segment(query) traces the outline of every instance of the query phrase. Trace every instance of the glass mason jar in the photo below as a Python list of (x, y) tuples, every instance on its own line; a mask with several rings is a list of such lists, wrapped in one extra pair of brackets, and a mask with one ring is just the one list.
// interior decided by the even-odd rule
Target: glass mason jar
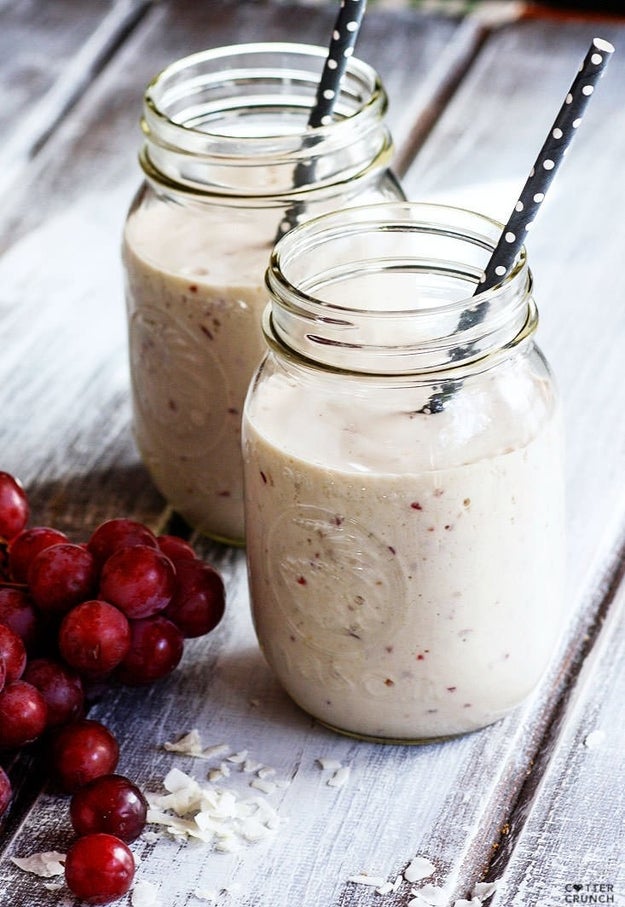
[(276, 246), (266, 278), (272, 299), (263, 320), (269, 349), (249, 390), (243, 420), (247, 552), (254, 623), (261, 648), (284, 688), (301, 707), (331, 728), (367, 739), (418, 742), (469, 732), (500, 719), (529, 694), (545, 669), (561, 629), (564, 552), (562, 442), (560, 410), (549, 367), (534, 341), (537, 319), (530, 272), (524, 253), (508, 278), (491, 290), (472, 295), (503, 227), (484, 216), (460, 209), (406, 202), (367, 206), (321, 217), (293, 230)]
[(263, 279), (273, 242), (289, 227), (314, 215), (360, 203), (405, 197), (388, 167), (393, 145), (384, 120), (388, 98), (374, 69), (351, 57), (331, 123), (313, 130), (306, 127), (327, 50), (298, 44), (255, 44), (226, 47), (195, 54), (166, 68), (146, 89), (142, 123), (145, 140), (139, 159), (146, 178), (131, 207), (124, 230), (123, 257), (126, 279), (134, 432), (139, 451), (154, 480), (168, 501), (193, 526), (216, 539), (237, 544), (243, 541), (243, 505), (240, 436), (241, 414), (248, 383), (264, 352), (260, 317), (267, 300)]

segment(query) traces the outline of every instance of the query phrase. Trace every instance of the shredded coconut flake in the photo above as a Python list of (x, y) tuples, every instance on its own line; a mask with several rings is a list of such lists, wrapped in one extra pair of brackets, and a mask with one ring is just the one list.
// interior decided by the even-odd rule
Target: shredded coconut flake
[(228, 744), (222, 743), (203, 748), (202, 752), (202, 756), (207, 759), (215, 758), (230, 752), (231, 748)]
[(172, 742), (167, 741), (162, 745), (166, 751), (185, 755), (200, 755), (203, 749), (198, 729), (193, 729), (186, 734), (182, 736), (176, 741)]
[[(211, 845), (217, 850), (223, 852), (235, 852), (244, 844), (251, 844), (272, 836), (283, 822), (274, 808), (261, 797), (257, 796), (245, 798), (233, 790), (199, 785), (198, 781), (175, 768), (164, 779), (165, 794), (148, 793), (148, 822), (163, 826), (170, 835), (176, 838), (195, 839)], [(266, 788), (271, 782), (254, 779), (251, 784), (263, 793), (269, 792)]]
[(327, 785), (333, 787), (343, 787), (348, 781), (351, 771), (350, 766), (340, 766), (327, 781)]
[(600, 746), (604, 741), (606, 736), (604, 731), (600, 730), (596, 730), (591, 732), (585, 737), (584, 741), (584, 746), (590, 749), (596, 748)]
[(403, 875), (406, 881), (413, 883), (431, 877), (435, 871), (436, 867), (431, 861), (421, 856), (417, 856), (411, 860)]
[(478, 898), (481, 903), (491, 897), (495, 892), (498, 885), (498, 881), (493, 881), (491, 882), (480, 882), (475, 885), (472, 892), (472, 898)]
[(12, 862), (22, 870), (33, 874), (43, 878), (50, 878), (64, 874), (65, 853), (53, 851), (49, 852), (39, 852), (26, 857), (11, 857)]
[(242, 766), (242, 771), (245, 773), (253, 773), (257, 772), (263, 767), (262, 763), (258, 762), (248, 759), (246, 759)]
[(261, 779), (265, 779), (275, 774), (277, 772), (274, 768), (267, 766), (263, 766), (257, 770), (257, 776)]
[(334, 759), (320, 757), (316, 760), (322, 770), (327, 771), (331, 771), (335, 772), (342, 767), (342, 763)]
[(160, 907), (161, 902), (158, 896), (158, 889), (154, 884), (146, 880), (137, 880), (134, 885), (131, 894), (131, 901), (132, 907)]
[(163, 836), (159, 833), (154, 831), (146, 830), (141, 835), (141, 839), (149, 843), (154, 843), (159, 840)]
[(458, 899), (454, 901), (454, 907), (481, 907), (482, 903), (481, 899), (478, 897), (472, 897), (471, 901), (463, 898), (464, 899)]
[(364, 885), (378, 888), (384, 885), (386, 881), (383, 877), (373, 876), (366, 873), (362, 873), (355, 876), (348, 878), (348, 882), (356, 884)]
[(432, 907), (446, 907), (448, 900), (448, 894), (444, 889), (430, 884), (427, 884), (413, 892), (419, 900), (419, 906), (424, 903)]
[(384, 884), (376, 888), (376, 893), (381, 895), (385, 895), (393, 892), (394, 888), (393, 883), (389, 882), (384, 882)]
[(259, 778), (255, 778), (250, 782), (250, 786), (263, 792), (267, 794), (273, 793), (278, 788), (275, 782), (268, 780), (264, 780)]
[(234, 753), (227, 757), (227, 761), (237, 764), (243, 764), (247, 760), (248, 754), (248, 750), (244, 750), (238, 753)]

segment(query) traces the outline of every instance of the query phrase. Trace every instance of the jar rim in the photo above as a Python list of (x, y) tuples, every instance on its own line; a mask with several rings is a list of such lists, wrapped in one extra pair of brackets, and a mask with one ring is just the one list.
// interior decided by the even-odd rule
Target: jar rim
[[(411, 226), (418, 230), (424, 227), (430, 229), (434, 223), (433, 215), (461, 218), (472, 219), (488, 228), (492, 235), (487, 245), (492, 251), (504, 227), (503, 223), (488, 215), (459, 206), (430, 202), (406, 201), (381, 202), (351, 207), (347, 210), (325, 213), (298, 225), (286, 233), (273, 248), (265, 277), (266, 284), (271, 292), (284, 293), (285, 297), (297, 296), (312, 306), (322, 305), (325, 311), (348, 311), (356, 315), (377, 314), (369, 308), (345, 307), (320, 298), (293, 284), (285, 272), (290, 259), (301, 251), (302, 245), (306, 245), (310, 254), (314, 248), (308, 244), (317, 237), (326, 242), (334, 236), (340, 236), (347, 222), (359, 225), (363, 231), (374, 226), (388, 228), (393, 224)], [(392, 316), (421, 316), (461, 311), (492, 299), (505, 287), (517, 281), (529, 271), (526, 248), (522, 246), (514, 265), (502, 279), (487, 290), (437, 306), (425, 307), (421, 306), (412, 310), (382, 308), (376, 313)], [(446, 225), (442, 221), (437, 225), (442, 228)], [(466, 234), (457, 232), (458, 239)], [(388, 219), (393, 211), (393, 220)]]
[[(142, 129), (146, 136), (163, 130), (170, 140), (172, 131), (181, 139), (184, 146), (195, 137), (204, 142), (211, 138), (232, 146), (240, 142), (245, 149), (244, 155), (261, 153), (269, 141), (273, 147), (282, 140), (291, 146), (298, 133), (278, 131), (255, 135), (234, 135), (214, 129), (197, 129), (172, 116), (163, 109), (168, 84), (193, 67), (227, 62), (235, 57), (247, 59), (273, 54), (280, 54), (318, 63), (318, 70), (307, 72), (311, 86), (316, 86), (328, 50), (320, 46), (293, 42), (254, 42), (252, 43), (227, 45), (197, 52), (170, 63), (155, 75), (148, 84), (144, 94)], [(352, 131), (356, 120), (369, 119), (371, 112), (383, 114), (387, 107), (388, 99), (380, 77), (372, 66), (355, 56), (350, 56), (341, 88), (344, 93), (345, 80), (352, 77), (366, 93), (366, 100), (348, 116), (339, 117), (327, 124), (301, 130), (299, 135), (308, 134), (316, 136), (318, 141), (344, 131), (347, 123)], [(202, 82), (198, 75), (194, 80), (183, 84), (197, 88)], [(267, 75), (267, 67), (258, 70), (258, 75)], [(177, 93), (172, 93), (170, 100), (177, 98)]]
[(437, 371), (478, 361), (517, 344), (535, 330), (537, 320), (532, 295), (533, 280), (523, 248), (512, 269), (499, 283), (479, 293), (468, 294), (476, 287), (504, 226), (491, 217), (459, 207), (422, 202), (396, 201), (352, 207), (316, 217), (288, 231), (274, 247), (264, 279), (271, 298), (271, 328), (278, 341), (304, 359), (342, 370), (390, 374)]

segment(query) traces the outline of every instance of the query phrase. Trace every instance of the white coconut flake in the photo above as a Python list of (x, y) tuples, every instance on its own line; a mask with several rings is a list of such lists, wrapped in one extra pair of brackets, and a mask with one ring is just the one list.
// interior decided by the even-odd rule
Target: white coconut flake
[(254, 778), (250, 783), (250, 787), (257, 789), (264, 793), (269, 794), (274, 793), (277, 788), (276, 783), (270, 780), (265, 780), (258, 778)]
[(417, 856), (411, 860), (403, 875), (406, 881), (413, 883), (430, 877), (434, 874), (436, 867), (430, 860), (421, 856)]
[(327, 781), (327, 785), (333, 787), (343, 787), (349, 779), (351, 768), (348, 766), (340, 766)]
[(12, 862), (23, 871), (28, 872), (43, 878), (50, 878), (64, 874), (64, 865), (66, 854), (54, 851), (36, 853), (26, 857), (11, 857)]
[(426, 884), (413, 892), (421, 902), (426, 904), (430, 907), (445, 907), (448, 903), (448, 893), (442, 888), (430, 884)]
[(387, 881), (382, 885), (376, 888), (376, 893), (381, 895), (385, 895), (393, 892), (393, 883)]
[(259, 772), (257, 771), (263, 768), (263, 764), (249, 759), (246, 759), (242, 766), (242, 771), (245, 773), (252, 773)]
[(496, 880), (491, 882), (478, 882), (474, 887), (472, 893), (472, 898), (478, 898), (482, 902), (491, 897), (495, 892), (498, 886), (498, 881)]
[(276, 773), (275, 769), (269, 766), (263, 766), (257, 770), (257, 776), (261, 779), (265, 779), (272, 776)]
[(589, 733), (585, 738), (583, 742), (585, 747), (591, 749), (599, 747), (604, 741), (606, 736), (605, 732), (601, 730), (596, 730)]
[(163, 744), (163, 748), (167, 751), (174, 754), (191, 756), (200, 759), (209, 760), (225, 754), (232, 749), (226, 742), (208, 746), (203, 745), (198, 729), (194, 728), (175, 741), (167, 741)]
[(478, 897), (472, 897), (471, 901), (463, 898), (464, 899), (458, 899), (454, 901), (453, 907), (481, 907), (483, 901)]
[(243, 764), (247, 760), (248, 754), (248, 750), (243, 750), (240, 752), (234, 753), (227, 757), (227, 761), (236, 764)]
[(347, 881), (356, 884), (364, 885), (378, 888), (385, 884), (386, 881), (383, 877), (373, 876), (366, 873), (362, 873), (347, 879)]
[(163, 836), (158, 832), (147, 830), (141, 834), (141, 839), (148, 843), (155, 843)]
[(215, 758), (223, 755), (231, 751), (231, 747), (227, 744), (222, 743), (210, 746), (209, 746), (202, 749), (202, 757), (208, 759)]
[[(238, 851), (242, 845), (252, 844), (273, 836), (283, 822), (276, 811), (261, 796), (245, 797), (234, 790), (201, 785), (197, 780), (175, 768), (164, 779), (165, 794), (148, 792), (148, 822), (163, 826), (169, 835), (203, 842), (212, 846), (215, 850), (228, 853)], [(275, 789), (275, 783), (255, 778), (249, 783), (265, 795)]]
[(316, 759), (316, 761), (323, 771), (331, 771), (335, 772), (342, 767), (342, 763), (337, 760), (333, 759), (320, 757)]
[(231, 769), (229, 765), (225, 762), (221, 762), (219, 769), (223, 777), (229, 777), (231, 773)]
[(56, 892), (63, 888), (65, 884), (63, 879), (56, 879), (49, 882), (43, 882), (42, 885), (45, 889), (52, 892)]
[(160, 907), (161, 903), (158, 893), (158, 889), (153, 883), (146, 880), (137, 880), (134, 885), (131, 894), (131, 901), (132, 907)]
[(197, 728), (195, 728), (182, 736), (177, 740), (172, 742), (168, 741), (163, 743), (163, 747), (166, 751), (186, 755), (201, 755), (203, 748), (199, 732)]

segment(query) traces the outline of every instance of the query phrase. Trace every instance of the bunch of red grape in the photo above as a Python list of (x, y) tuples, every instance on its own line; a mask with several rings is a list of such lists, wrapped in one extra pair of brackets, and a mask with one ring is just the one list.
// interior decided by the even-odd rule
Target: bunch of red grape
[[(130, 780), (114, 774), (120, 752), (116, 739), (101, 723), (83, 717), (90, 690), (115, 682), (131, 685), (152, 683), (173, 671), (182, 657), (185, 639), (209, 633), (221, 620), (225, 607), (224, 584), (218, 572), (197, 558), (191, 545), (173, 535), (156, 536), (147, 526), (129, 519), (111, 519), (99, 525), (84, 544), (75, 544), (61, 531), (45, 526), (28, 527), (29, 505), (26, 493), (16, 477), (0, 471), (0, 750), (14, 751), (41, 738), (48, 747), (48, 762), (52, 778), (61, 791), (73, 794), (70, 810), (73, 825), (80, 836), (68, 852), (65, 873), (71, 891), (92, 903), (103, 903), (128, 891), (134, 875), (134, 863), (127, 843), (139, 835), (145, 821), (145, 800)], [(0, 765), (0, 817), (8, 809), (11, 798), (10, 779)]]

